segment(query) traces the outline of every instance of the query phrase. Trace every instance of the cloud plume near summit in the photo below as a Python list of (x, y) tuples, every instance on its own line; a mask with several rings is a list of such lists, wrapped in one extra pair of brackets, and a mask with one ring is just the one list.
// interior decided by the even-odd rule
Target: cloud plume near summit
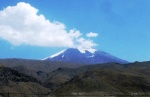
[(28, 3), (20, 2), (15, 6), (9, 6), (6, 8), (0, 11), (0, 38), (9, 42), (14, 45), (18, 46), (19, 45), (28, 45), (35, 46), (54, 47), (70, 47), (86, 49), (91, 49), (95, 46), (98, 45), (91, 40), (88, 40), (82, 37), (82, 33), (78, 30), (74, 29), (70, 29), (69, 31), (66, 30), (66, 26), (64, 24), (57, 21), (51, 21), (45, 18), (45, 16), (41, 14), (38, 14), (38, 9), (35, 8)]

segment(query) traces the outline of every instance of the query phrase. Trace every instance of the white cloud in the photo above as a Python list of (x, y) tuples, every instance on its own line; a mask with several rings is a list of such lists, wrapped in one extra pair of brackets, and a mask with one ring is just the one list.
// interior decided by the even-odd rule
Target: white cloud
[(57, 47), (78, 47), (82, 45), (82, 47), (87, 48), (89, 48), (96, 45), (92, 42), (94, 41), (84, 39), (82, 36), (81, 32), (75, 29), (71, 29), (70, 31), (66, 31), (66, 28), (64, 24), (57, 21), (52, 22), (45, 18), (45, 16), (41, 14), (38, 14), (38, 9), (37, 9), (33, 7), (29, 4), (27, 3), (21, 2), (14, 6), (9, 6), (0, 12), (0, 38), (4, 39), (4, 40), (8, 41), (14, 45), (22, 45), (22, 44), (34, 46), (38, 46)]
[(97, 37), (98, 35), (98, 33), (90, 32), (91, 33), (87, 33), (86, 36), (89, 37)]
[(90, 52), (94, 52), (96, 50), (92, 48), (98, 45), (92, 42), (94, 41), (90, 40), (86, 40), (83, 38), (79, 38), (78, 40), (77, 38), (77, 43), (78, 41), (79, 45), (77, 45), (77, 48), (81, 50), (79, 51), (85, 52), (85, 50), (89, 50)]

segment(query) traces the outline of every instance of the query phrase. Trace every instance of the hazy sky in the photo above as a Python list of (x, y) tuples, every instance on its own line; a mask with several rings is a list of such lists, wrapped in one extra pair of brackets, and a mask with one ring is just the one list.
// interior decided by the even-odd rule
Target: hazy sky
[(146, 61), (150, 60), (150, 0), (0, 0), (0, 58), (19, 58), (38, 59), (42, 59), (63, 49), (72, 47), (76, 48), (92, 50), (94, 49), (101, 50), (105, 51), (120, 58), (130, 61)]

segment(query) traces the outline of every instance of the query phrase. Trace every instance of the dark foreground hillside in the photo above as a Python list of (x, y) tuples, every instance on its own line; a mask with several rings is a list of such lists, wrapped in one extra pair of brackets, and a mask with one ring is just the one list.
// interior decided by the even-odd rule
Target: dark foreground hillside
[[(0, 66), (0, 97), (8, 97), (8, 95), (9, 94), (5, 94), (9, 92), (10, 94), (10, 96), (9, 97), (29, 97), (25, 94), (34, 94), (39, 93), (44, 94), (48, 93), (47, 94), (51, 91), (50, 90), (46, 88), (41, 85), (40, 85), (39, 81), (38, 81), (34, 78), (25, 74), (21, 73), (18, 72), (10, 68), (6, 67)], [(34, 95), (31, 97), (38, 97), (40, 96)], [(20, 93), (22, 94), (19, 94)]]
[[(0, 65), (0, 92), (5, 93), (9, 92), (12, 93), (23, 93), (25, 94), (12, 96), (13, 97), (30, 97), (30, 96), (29, 95), (25, 95), (26, 93), (31, 94), (35, 94), (39, 93), (46, 94), (50, 93), (50, 95), (56, 95), (54, 96), (50, 96), (51, 97), (73, 97), (71, 96), (61, 96), (64, 95), (72, 95), (75, 97), (83, 96), (88, 97), (112, 97), (111, 95), (117, 95), (113, 97), (150, 97), (150, 62), (137, 62), (126, 64), (111, 63), (92, 65), (86, 65), (82, 66), (82, 65), (66, 63), (54, 62), (47, 61), (33, 60), (7, 59), (5, 60), (0, 60), (0, 63), (4, 64), (3, 65), (3, 66)], [(45, 97), (49, 97), (48, 95), (46, 96), (32, 95), (31, 97)], [(43, 79), (41, 83), (33, 77), (37, 77), (39, 80)], [(18, 71), (22, 71), (20, 72), (24, 72), (27, 74), (20, 73)], [(12, 68), (19, 70), (17, 71), (10, 68)], [(99, 95), (97, 96), (91, 96), (93, 95)], [(123, 95), (129, 95), (127, 96), (121, 96)], [(9, 66), (7, 67), (3, 67), (4, 66)], [(79, 96), (74, 96), (77, 95)], [(87, 95), (89, 96), (84, 96)]]
[(32, 76), (41, 81), (45, 81), (46, 80), (48, 76), (47, 75), (48, 73), (53, 71), (61, 67), (70, 68), (74, 68), (79, 67), (84, 65), (78, 64), (69, 63), (61, 62), (52, 61), (44, 60), (36, 60), (22, 59), (18, 59), (14, 58), (12, 59), (0, 59), (0, 64), (4, 65), (5, 66), (9, 67), (18, 71), (19, 72)]
[[(123, 65), (113, 63), (111, 64), (100, 65), (96, 68), (94, 68), (83, 73), (79, 74), (73, 78), (69, 81), (63, 84), (61, 88), (59, 88), (54, 92), (57, 94), (67, 95), (66, 94), (72, 95), (80, 93), (81, 94), (88, 95), (101, 93), (99, 94), (115, 94), (134, 95), (149, 95), (150, 93), (150, 62), (135, 62), (135, 63)], [(148, 97), (150, 96), (145, 96)]]

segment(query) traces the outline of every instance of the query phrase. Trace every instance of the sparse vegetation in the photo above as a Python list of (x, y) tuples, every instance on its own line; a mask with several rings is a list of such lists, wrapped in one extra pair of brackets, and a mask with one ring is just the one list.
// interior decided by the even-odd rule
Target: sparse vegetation
[[(123, 65), (113, 63), (111, 64), (105, 64), (97, 66), (96, 67), (81, 74), (73, 78), (68, 82), (67, 82), (61, 86), (63, 87), (57, 89), (56, 92), (56, 94), (72, 94), (73, 92), (78, 93), (82, 92), (91, 93), (91, 94), (94, 92), (102, 92), (110, 94), (115, 94), (113, 93), (120, 94), (120, 93), (125, 95), (134, 93), (141, 94), (145, 94), (145, 95), (150, 93), (150, 71), (149, 73), (150, 66), (150, 62), (142, 62), (140, 63), (135, 63)], [(89, 67), (93, 67), (95, 66), (91, 66)], [(78, 67), (79, 71), (82, 67), (79, 69)], [(88, 69), (88, 66), (84, 66), (87, 67)]]
[[(1, 92), (3, 96), (1, 97), (5, 96), (3, 97), (9, 97), (7, 96), (8, 94), (7, 95), (8, 91), (11, 95), (16, 95), (14, 96), (9, 96), (12, 97), (25, 97), (26, 94), (33, 94), (42, 93), (40, 94), (44, 93), (42, 94), (46, 93), (45, 94), (50, 92), (50, 90), (42, 86), (38, 80), (32, 77), (22, 73), (20, 73), (10, 68), (1, 66), (0, 69), (0, 94)], [(35, 95), (33, 96), (31, 97), (40, 97)], [(22, 94), (19, 94), (20, 93)]]
[[(74, 68), (68, 68), (71, 64), (67, 67), (66, 66), (68, 65), (63, 65), (64, 67), (59, 66), (59, 65), (55, 67), (57, 69), (51, 68), (49, 72), (48, 71), (48, 67), (46, 71), (43, 69), (47, 67), (40, 68), (38, 68), (42, 66), (38, 65), (35, 65), (34, 61), (31, 61), (23, 60), (13, 63), (13, 59), (11, 59), (11, 60), (3, 62), (0, 61), (3, 65), (0, 66), (0, 85), (1, 87), (0, 92), (5, 92), (16, 93), (28, 93), (30, 94), (43, 93), (43, 94), (51, 92), (50, 94), (56, 96), (61, 97), (61, 95), (73, 95), (78, 97), (79, 96), (88, 95), (92, 97), (94, 97), (91, 95), (98, 95), (102, 97), (111, 96), (116, 95), (113, 97), (123, 97), (123, 95), (127, 95), (124, 97), (129, 97), (132, 95), (140, 97), (140, 96), (145, 97), (149, 97), (150, 95), (150, 62), (138, 62), (126, 64), (109, 63), (105, 64), (89, 65), (81, 66), (83, 65), (77, 66), (74, 65)], [(43, 82), (40, 82), (31, 76), (36, 76), (34, 74), (37, 74), (38, 76), (44, 78)], [(19, 63), (17, 62), (24, 62), (23, 65), (15, 65), (15, 63)], [(28, 64), (31, 64), (27, 68), (24, 61), (27, 61)], [(21, 73), (17, 71), (21, 71), (25, 72), (26, 74)], [(22, 96), (17, 96), (20, 97), (24, 97), (25, 94), (22, 94)], [(28, 76), (27, 74), (26, 76), (28, 70), (30, 73)], [(32, 97), (41, 97), (36, 95), (35, 95)], [(11, 67), (11, 68), (5, 67), (3, 66), (7, 66)], [(13, 68), (14, 68), (14, 66), (16, 70), (10, 69)], [(5, 62), (8, 65), (4, 65)], [(32, 62), (34, 65), (32, 66), (31, 67)], [(47, 64), (43, 65), (46, 66)], [(33, 74), (33, 75), (31, 75), (32, 72)], [(35, 68), (32, 67), (35, 66)]]

